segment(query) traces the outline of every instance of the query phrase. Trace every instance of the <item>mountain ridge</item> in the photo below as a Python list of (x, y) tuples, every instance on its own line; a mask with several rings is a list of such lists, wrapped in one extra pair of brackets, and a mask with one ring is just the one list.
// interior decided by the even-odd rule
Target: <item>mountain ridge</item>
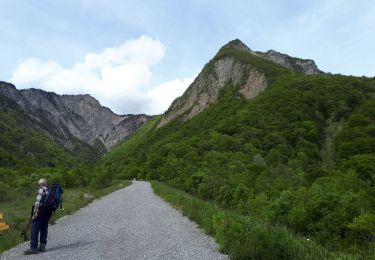
[(255, 55), (257, 55), (263, 58), (273, 62), (286, 68), (292, 71), (299, 72), (309, 75), (321, 74), (325, 73), (319, 69), (315, 63), (315, 61), (311, 59), (305, 59), (301, 58), (293, 57), (287, 54), (282, 53), (275, 50), (271, 49), (265, 52), (251, 50), (250, 48), (239, 39), (236, 39), (229, 42), (222, 47), (223, 48), (227, 47), (247, 51)]
[(0, 93), (16, 103), (33, 118), (38, 121), (49, 127), (38, 127), (43, 131), (68, 150), (74, 149), (70, 134), (90, 145), (94, 145), (94, 143), (102, 143), (105, 150), (110, 150), (117, 144), (137, 130), (140, 126), (149, 121), (153, 117), (144, 114), (136, 115), (119, 115), (114, 113), (108, 108), (101, 105), (98, 100), (88, 94), (80, 95), (59, 95), (55, 93), (33, 88), (19, 90), (13, 85), (6, 82), (0, 82)]
[[(176, 98), (168, 109), (163, 115), (158, 125), (159, 128), (174, 119), (181, 116), (186, 119), (188, 119), (198, 114), (211, 104), (216, 102), (220, 90), (226, 86), (231, 85), (241, 85), (239, 92), (244, 97), (249, 100), (260, 94), (264, 90), (275, 75), (266, 75), (266, 70), (261, 70), (261, 66), (274, 67), (273, 70), (280, 70), (281, 67), (286, 69), (290, 72), (301, 73), (309, 75), (323, 74), (318, 68), (313, 60), (297, 58), (271, 50), (265, 53), (253, 51), (238, 38), (229, 42), (222, 47), (210, 62), (207, 63), (190, 86), (181, 97)], [(252, 55), (253, 57), (247, 55), (247, 60), (235, 57), (229, 53), (238, 50), (240, 55), (244, 52)]]

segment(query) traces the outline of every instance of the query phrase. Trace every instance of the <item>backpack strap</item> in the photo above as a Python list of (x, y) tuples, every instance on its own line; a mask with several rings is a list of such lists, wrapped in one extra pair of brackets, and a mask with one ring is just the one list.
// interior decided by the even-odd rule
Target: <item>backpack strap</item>
[(60, 210), (63, 210), (63, 205), (62, 207), (63, 203), (63, 194), (61, 194), (61, 199), (60, 206)]

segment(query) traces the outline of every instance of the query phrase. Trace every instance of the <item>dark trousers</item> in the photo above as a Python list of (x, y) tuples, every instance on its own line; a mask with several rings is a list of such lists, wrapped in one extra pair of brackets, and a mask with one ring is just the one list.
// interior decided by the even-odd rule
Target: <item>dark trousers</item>
[(51, 212), (40, 212), (40, 213), (36, 219), (32, 221), (31, 232), (31, 240), (30, 245), (31, 249), (35, 249), (36, 250), (38, 246), (38, 239), (40, 233), (40, 240), (39, 238), (40, 244), (46, 245), (47, 243), (48, 227), (48, 223), (50, 218), (52, 214)]

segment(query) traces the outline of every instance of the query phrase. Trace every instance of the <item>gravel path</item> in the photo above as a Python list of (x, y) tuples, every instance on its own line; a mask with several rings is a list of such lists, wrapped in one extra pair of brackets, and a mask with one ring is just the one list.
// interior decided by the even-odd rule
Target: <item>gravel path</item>
[(107, 259), (221, 259), (227, 259), (227, 256), (223, 255), (217, 251), (217, 246), (213, 239), (202, 233), (191, 221), (154, 194), (149, 183), (136, 181), (130, 186), (110, 194), (80, 210), (76, 213), (59, 219), (56, 225), (50, 226), (47, 247), (47, 252), (41, 254), (29, 256), (23, 256), (23, 251), (29, 247), (29, 243), (24, 243), (13, 248), (3, 254), (0, 259)]

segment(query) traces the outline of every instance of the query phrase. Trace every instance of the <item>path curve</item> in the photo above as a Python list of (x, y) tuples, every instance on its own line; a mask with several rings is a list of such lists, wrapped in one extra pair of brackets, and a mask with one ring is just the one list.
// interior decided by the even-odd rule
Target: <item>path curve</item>
[(58, 220), (56, 225), (50, 226), (47, 247), (47, 252), (30, 256), (23, 256), (22, 252), (28, 248), (29, 243), (24, 243), (4, 252), (0, 259), (86, 259), (180, 259), (227, 259), (227, 257), (217, 251), (217, 245), (214, 240), (201, 232), (194, 223), (153, 193), (150, 183), (136, 181), (130, 186), (112, 193), (98, 200), (83, 208), (73, 215), (66, 216)]

